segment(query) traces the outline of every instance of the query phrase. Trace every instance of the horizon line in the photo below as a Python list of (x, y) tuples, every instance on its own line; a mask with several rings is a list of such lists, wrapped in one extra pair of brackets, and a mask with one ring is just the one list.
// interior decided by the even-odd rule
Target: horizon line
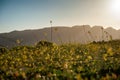
[[(102, 27), (104, 29), (111, 28), (116, 30), (120, 30), (120, 27), (119, 29), (112, 27), (107, 27), (99, 25), (95, 25), (93, 26), (86, 24), (84, 25), (78, 25), (68, 26), (64, 25), (66, 26), (60, 25), (62, 26), (58, 25), (60, 26), (52, 26), (53, 28), (57, 27), (61, 28), (59, 27), (65, 27), (70, 28), (77, 27), (77, 26), (79, 27), (82, 26), (80, 27), (85, 26), (89, 26), (90, 28), (97, 27)], [(0, 32), (0, 34), (4, 33), (2, 34), (6, 33), (10, 33), (16, 31), (23, 31), (32, 30), (36, 30), (48, 28), (51, 28), (51, 26), (45, 26), (47, 27), (35, 28), (31, 28), (27, 29), (15, 30), (17, 29), (10, 31)]]

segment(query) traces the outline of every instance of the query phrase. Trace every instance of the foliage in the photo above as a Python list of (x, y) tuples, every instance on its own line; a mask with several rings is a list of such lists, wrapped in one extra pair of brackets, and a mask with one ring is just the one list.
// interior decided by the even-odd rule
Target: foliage
[[(46, 44), (45, 45), (40, 42), (35, 46), (34, 47), (30, 46), (21, 46), (15, 47), (9, 50), (10, 51), (5, 51), (4, 53), (0, 55), (0, 80), (119, 80), (120, 78), (120, 41), (118, 40), (119, 41), (114, 41), (106, 42), (102, 43), (102, 42), (86, 44), (70, 44), (56, 45), (52, 45), (52, 43), (42, 42)], [(51, 45), (53, 46), (49, 46), (49, 44)]]

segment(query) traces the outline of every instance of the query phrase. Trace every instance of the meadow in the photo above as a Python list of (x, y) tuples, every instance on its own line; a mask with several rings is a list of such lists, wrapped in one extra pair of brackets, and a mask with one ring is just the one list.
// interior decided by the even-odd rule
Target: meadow
[(0, 50), (0, 80), (120, 80), (120, 40), (114, 40), (105, 42), (104, 41), (100, 42), (94, 42), (87, 44), (66, 44), (58, 45), (53, 43), (42, 41), (37, 44), (38, 45), (32, 46), (20, 46), (14, 47), (10, 49), (2, 48)]

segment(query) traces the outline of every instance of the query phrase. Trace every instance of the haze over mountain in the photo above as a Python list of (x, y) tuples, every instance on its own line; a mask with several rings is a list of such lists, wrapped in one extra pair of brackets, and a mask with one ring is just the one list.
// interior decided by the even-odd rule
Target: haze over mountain
[[(58, 44), (67, 43), (88, 43), (94, 41), (110, 40), (113, 39), (120, 39), (120, 30), (116, 30), (111, 27), (105, 29), (101, 26), (95, 26), (91, 27), (88, 25), (80, 25), (82, 26), (77, 25), (79, 26), (68, 27), (64, 26), (60, 26), (52, 27), (52, 42), (54, 42)], [(42, 29), (31, 30), (17, 31), (13, 31), (9, 33), (1, 33), (0, 36), (0, 46), (8, 47), (12, 47), (18, 45), (18, 40), (20, 43), (20, 45), (33, 45), (40, 41), (41, 40), (51, 41), (51, 28), (44, 28)]]

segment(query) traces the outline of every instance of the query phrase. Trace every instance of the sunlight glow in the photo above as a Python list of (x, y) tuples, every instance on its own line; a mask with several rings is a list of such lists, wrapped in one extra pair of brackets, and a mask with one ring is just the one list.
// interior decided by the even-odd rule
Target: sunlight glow
[(110, 10), (113, 15), (120, 18), (120, 0), (111, 0), (110, 6)]

